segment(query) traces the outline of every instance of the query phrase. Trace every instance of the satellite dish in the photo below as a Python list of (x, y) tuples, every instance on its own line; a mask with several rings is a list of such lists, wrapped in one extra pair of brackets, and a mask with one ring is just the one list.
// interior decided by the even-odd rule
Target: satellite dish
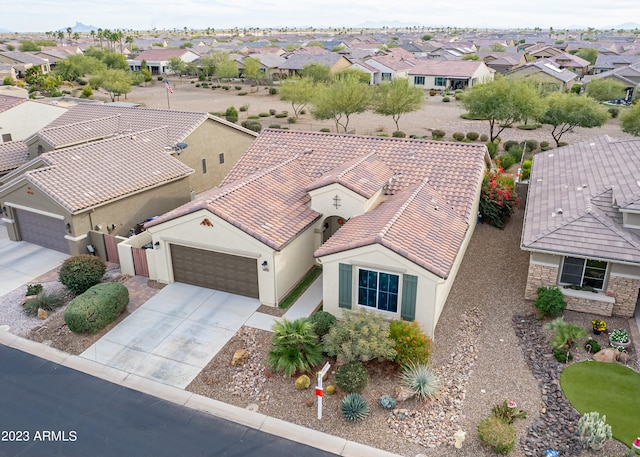
[(180, 150), (181, 151), (187, 148), (188, 146), (189, 145), (185, 142), (180, 142), (176, 144), (176, 148)]

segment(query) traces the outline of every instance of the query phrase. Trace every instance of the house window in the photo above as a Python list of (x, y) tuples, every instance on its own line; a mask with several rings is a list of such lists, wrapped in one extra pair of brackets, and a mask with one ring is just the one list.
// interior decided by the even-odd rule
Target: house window
[(415, 76), (414, 79), (414, 85), (425, 85), (425, 76)]
[(598, 290), (603, 290), (608, 263), (607, 262), (596, 260), (571, 257), (568, 256), (564, 258), (561, 274), (560, 283), (565, 284), (577, 285), (581, 287), (591, 287)]
[(224, 153), (219, 153), (219, 164), (224, 164), (225, 160)]
[(206, 158), (203, 158), (202, 161), (202, 173), (205, 174), (207, 173), (207, 167)]
[(2, 138), (3, 142), (11, 142), (12, 140), (12, 136), (9, 132), (8, 134), (2, 134)]
[(363, 269), (359, 269), (358, 278), (358, 304), (364, 306), (375, 308), (379, 310), (396, 313), (398, 309), (398, 298), (399, 276), (394, 274), (368, 270)]
[(442, 77), (435, 77), (434, 80), (434, 85), (437, 86), (445, 86), (446, 84), (446, 78)]
[(381, 76), (382, 77), (382, 81), (390, 81), (392, 78), (392, 74), (390, 73), (385, 73), (383, 72)]

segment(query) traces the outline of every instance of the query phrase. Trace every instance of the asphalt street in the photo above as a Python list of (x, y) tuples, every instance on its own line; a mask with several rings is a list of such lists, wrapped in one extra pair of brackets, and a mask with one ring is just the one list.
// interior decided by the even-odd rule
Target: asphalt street
[(201, 456), (284, 457), (288, 456), (329, 457), (333, 454), (165, 401), (56, 364), (0, 344), (0, 457), (49, 457), (58, 456), (107, 457), (182, 457)]

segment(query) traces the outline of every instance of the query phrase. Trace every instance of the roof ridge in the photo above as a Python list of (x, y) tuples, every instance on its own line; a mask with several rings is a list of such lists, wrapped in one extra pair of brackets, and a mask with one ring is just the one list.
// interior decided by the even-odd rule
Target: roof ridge
[(374, 242), (382, 242), (385, 236), (397, 221), (407, 208), (415, 199), (420, 191), (428, 184), (428, 179), (426, 178), (422, 180), (422, 181), (405, 201), (387, 223), (381, 230), (374, 238)]
[(67, 124), (63, 124), (50, 127), (46, 127), (42, 129), (37, 133), (39, 133), (57, 130), (74, 126), (91, 123), (99, 121), (102, 121), (116, 117), (120, 117), (122, 115), (119, 113), (113, 114), (98, 118), (87, 119)]
[(372, 151), (369, 153), (364, 155), (359, 158), (351, 165), (345, 169), (337, 175), (337, 178), (342, 178), (347, 174), (352, 171), (358, 166), (360, 165), (369, 158), (377, 154), (376, 151)]
[(637, 249), (640, 249), (640, 242), (633, 237), (630, 233), (619, 229), (617, 224), (602, 212), (599, 208), (595, 208), (595, 211), (588, 212), (599, 221), (626, 241)]

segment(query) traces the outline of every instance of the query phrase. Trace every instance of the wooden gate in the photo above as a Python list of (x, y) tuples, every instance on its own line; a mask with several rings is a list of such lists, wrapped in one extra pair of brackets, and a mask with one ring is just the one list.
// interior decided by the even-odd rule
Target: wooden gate
[(106, 251), (107, 261), (108, 261), (120, 264), (119, 257), (117, 247), (117, 241), (115, 236), (104, 234), (104, 240)]
[(137, 248), (133, 247), (131, 250), (132, 252), (134, 267), (135, 274), (140, 276), (149, 277), (149, 273), (146, 253), (146, 249)]

